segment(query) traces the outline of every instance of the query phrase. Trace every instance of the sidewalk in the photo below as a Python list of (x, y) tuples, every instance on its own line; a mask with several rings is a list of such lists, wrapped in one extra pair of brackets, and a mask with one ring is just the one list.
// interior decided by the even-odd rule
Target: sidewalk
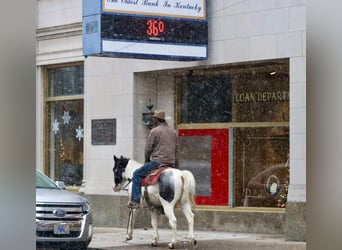
[[(194, 249), (199, 250), (203, 249), (218, 250), (224, 249), (237, 250), (257, 250), (261, 249), (278, 250), (302, 250), (306, 249), (306, 242), (295, 242), (285, 241), (284, 235), (254, 234), (223, 232), (209, 231), (194, 231), (197, 242), (196, 246), (191, 245), (186, 238), (188, 232), (184, 230), (177, 230), (177, 239), (178, 241), (176, 249)], [(105, 250), (116, 249), (152, 249), (156, 250), (163, 249), (168, 249), (167, 243), (170, 241), (171, 235), (171, 230), (165, 229), (159, 229), (159, 235), (160, 237), (158, 247), (151, 247), (151, 241), (153, 233), (151, 227), (145, 230), (140, 228), (134, 230), (133, 235), (133, 239), (127, 242), (125, 241), (126, 235), (126, 228), (115, 228), (95, 227), (93, 239), (88, 248), (92, 250), (107, 249)]]

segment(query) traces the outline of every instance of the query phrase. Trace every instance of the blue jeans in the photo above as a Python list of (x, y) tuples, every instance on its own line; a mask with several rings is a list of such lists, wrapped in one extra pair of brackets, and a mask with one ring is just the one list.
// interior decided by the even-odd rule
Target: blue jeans
[(137, 203), (140, 203), (141, 193), (141, 182), (142, 178), (146, 177), (152, 170), (157, 169), (160, 164), (160, 163), (152, 161), (150, 162), (145, 162), (143, 166), (135, 170), (133, 174), (132, 183), (132, 189), (131, 200)]

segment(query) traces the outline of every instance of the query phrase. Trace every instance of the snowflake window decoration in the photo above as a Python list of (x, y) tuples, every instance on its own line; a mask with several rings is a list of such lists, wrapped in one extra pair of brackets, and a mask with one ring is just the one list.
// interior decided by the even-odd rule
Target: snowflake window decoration
[(52, 131), (54, 132), (55, 136), (59, 130), (59, 121), (58, 123), (57, 119), (54, 119), (54, 121), (52, 125)]
[(84, 137), (83, 132), (83, 128), (82, 130), (81, 126), (77, 126), (79, 127), (75, 130), (76, 132), (76, 137), (79, 141)]
[(64, 114), (62, 118), (63, 118), (63, 124), (69, 124), (69, 122), (71, 118), (69, 114), (69, 111), (64, 111)]

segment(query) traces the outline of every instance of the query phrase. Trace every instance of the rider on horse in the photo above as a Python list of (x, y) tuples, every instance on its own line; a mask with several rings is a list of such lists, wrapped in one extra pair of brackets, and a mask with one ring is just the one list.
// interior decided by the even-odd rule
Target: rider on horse
[(176, 167), (178, 167), (177, 158), (178, 143), (178, 139), (176, 131), (167, 124), (165, 120), (165, 111), (154, 111), (153, 118), (155, 126), (150, 132), (147, 139), (145, 147), (145, 162), (143, 166), (135, 170), (133, 175), (132, 182), (132, 190), (131, 199), (127, 205), (130, 209), (131, 208), (135, 209), (140, 207), (141, 186), (141, 182), (142, 178), (146, 177), (150, 172), (158, 168), (162, 165), (166, 165)]

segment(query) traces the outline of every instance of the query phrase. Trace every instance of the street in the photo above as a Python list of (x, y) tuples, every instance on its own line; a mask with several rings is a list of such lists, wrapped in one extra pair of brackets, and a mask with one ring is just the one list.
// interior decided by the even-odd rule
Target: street
[[(293, 242), (284, 240), (284, 235), (256, 234), (208, 231), (195, 231), (195, 234), (197, 242), (196, 246), (191, 245), (186, 238), (188, 232), (183, 230), (177, 230), (177, 242), (176, 249), (180, 249), (189, 250), (193, 249), (200, 250), (220, 250), (224, 249), (255, 250), (262, 250), (266, 249), (273, 250), (302, 250), (306, 249), (306, 242)], [(122, 228), (94, 228), (94, 237), (88, 249), (95, 250), (129, 249), (134, 250), (146, 249), (163, 250), (168, 249), (168, 243), (171, 236), (171, 231), (167, 229), (159, 229), (160, 240), (158, 246), (151, 246), (152, 233), (152, 229), (135, 229), (132, 240), (127, 242), (125, 241), (126, 233), (126, 229)]]

